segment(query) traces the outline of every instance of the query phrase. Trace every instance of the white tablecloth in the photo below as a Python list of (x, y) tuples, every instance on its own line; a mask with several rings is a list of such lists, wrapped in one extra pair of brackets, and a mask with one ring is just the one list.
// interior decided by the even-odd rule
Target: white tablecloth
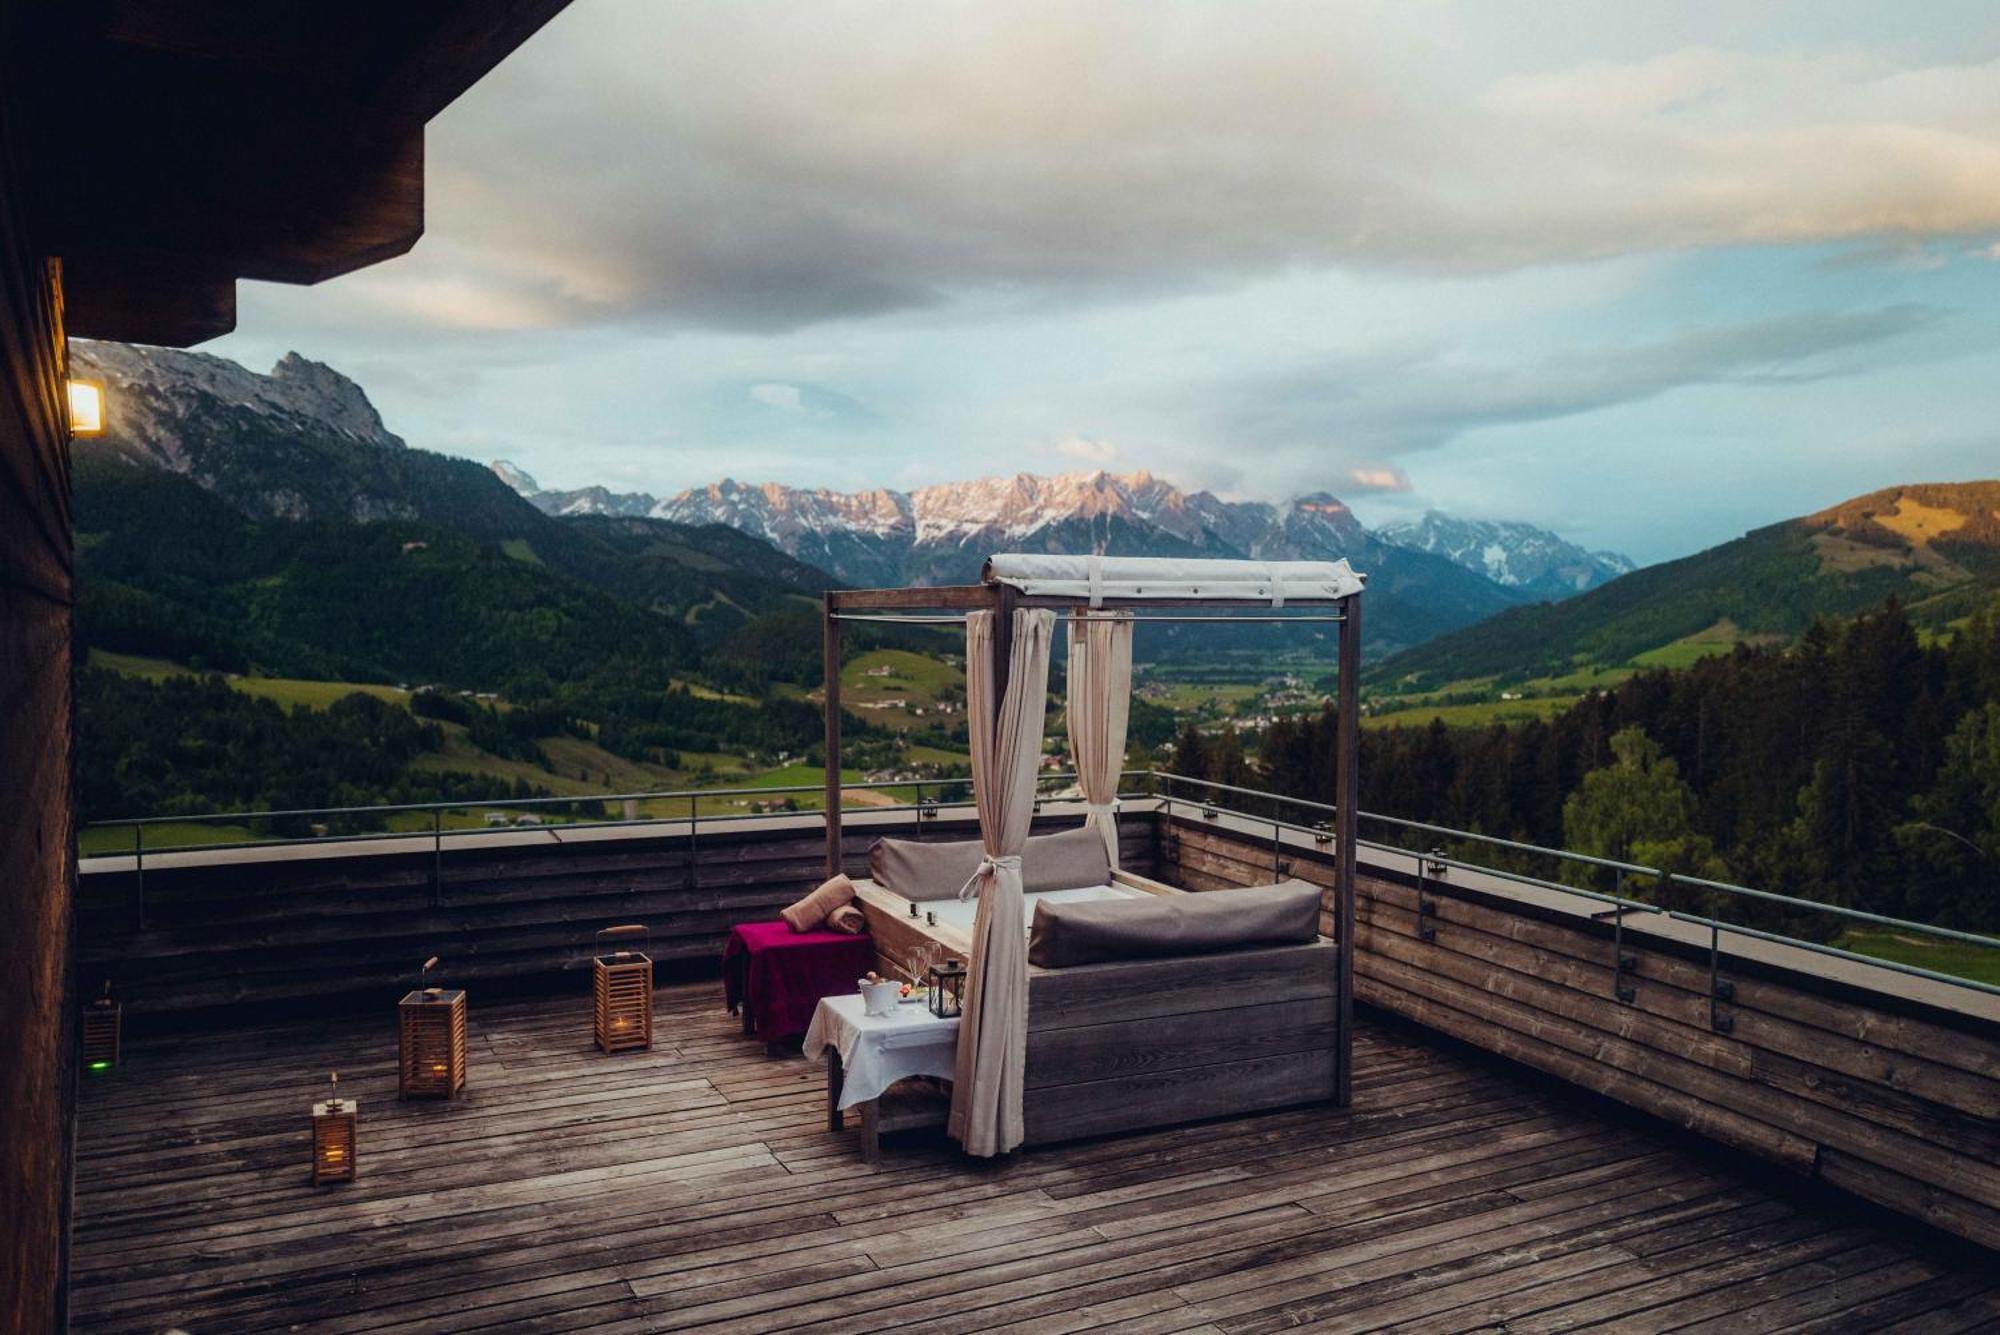
[(841, 1110), (876, 1098), (898, 1079), (915, 1076), (953, 1077), (960, 1020), (935, 1018), (923, 1002), (899, 1004), (894, 1016), (867, 1017), (860, 995), (849, 993), (820, 999), (802, 1047), (807, 1060), (817, 1060), (829, 1046), (841, 1055), (845, 1080), (838, 1105)]

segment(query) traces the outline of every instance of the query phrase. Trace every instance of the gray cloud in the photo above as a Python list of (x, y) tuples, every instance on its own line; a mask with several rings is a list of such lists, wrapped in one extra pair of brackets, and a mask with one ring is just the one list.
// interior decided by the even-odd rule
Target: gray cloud
[(1648, 399), (1692, 385), (1793, 383), (1854, 373), (1852, 368), (1814, 364), (1818, 359), (1916, 331), (1943, 317), (1934, 308), (1905, 304), (1865, 311), (1805, 313), (1691, 331), (1663, 340), (1502, 366), (1459, 361), (1442, 348), (1403, 349), (1290, 368), (1202, 391), (1195, 403), (1222, 439), (1273, 449), (1329, 449), (1359, 461), (1432, 450), (1478, 427), (1553, 420)]
[(1647, 60), (1584, 61), (1526, 76), (1467, 63), (1517, 21), (1487, 6), (1103, 5), (662, 5), (646, 0), (599, 0), (566, 13), (436, 127), (432, 231), (451, 240), (433, 255), (420, 313), (437, 323), (489, 327), (634, 322), (768, 332), (824, 321), (982, 300), (1155, 292), (1308, 266), (1355, 265), (1472, 272), (1690, 246), (1846, 239), (1875, 242), (2000, 230), (2000, 64), (1906, 66), (1853, 54), (1756, 56), (1689, 46)]

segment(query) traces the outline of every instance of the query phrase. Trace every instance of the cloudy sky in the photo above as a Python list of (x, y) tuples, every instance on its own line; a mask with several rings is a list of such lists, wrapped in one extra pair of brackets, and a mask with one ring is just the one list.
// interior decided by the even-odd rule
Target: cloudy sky
[(723, 477), (851, 488), (1104, 466), (1261, 499), (1331, 489), (1376, 521), (1426, 507), (1545, 523), (1581, 541), (1659, 560), (1884, 484), (2000, 475), (2000, 7), (1979, 3), (1395, 3), (869, 4), (580, 0), (430, 128), (428, 236), (409, 257), (310, 290), (243, 284), (240, 331), (210, 348), (262, 368), (290, 347), (352, 373), (412, 443), (484, 460), (511, 458), (548, 485), (670, 491)]

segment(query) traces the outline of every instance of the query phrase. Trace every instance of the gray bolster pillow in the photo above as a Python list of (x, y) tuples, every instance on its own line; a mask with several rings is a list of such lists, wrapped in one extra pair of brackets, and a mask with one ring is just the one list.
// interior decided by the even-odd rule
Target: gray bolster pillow
[[(870, 880), (907, 900), (921, 901), (953, 898), (973, 874), (985, 854), (980, 841), (924, 842), (883, 837), (869, 850)], [(1034, 893), (1110, 884), (1111, 868), (1099, 833), (1087, 826), (1028, 839), (1023, 855), (1024, 891)]]
[(1236, 949), (1310, 943), (1318, 938), (1320, 888), (1295, 878), (1278, 884), (1199, 893), (1071, 903), (1036, 903), (1029, 942), (1029, 962), (1037, 967), (1052, 968), (1127, 959), (1196, 955)]

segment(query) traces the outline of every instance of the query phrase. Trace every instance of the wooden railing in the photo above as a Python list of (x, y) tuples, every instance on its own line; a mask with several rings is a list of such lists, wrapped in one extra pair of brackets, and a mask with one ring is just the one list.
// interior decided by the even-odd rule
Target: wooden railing
[[(1988, 994), (1726, 930), (1716, 934), (1658, 914), (1618, 913), (1602, 900), (1366, 844), (1361, 848), (1354, 965), (1358, 1000), (1989, 1247), (2000, 1247), (2000, 1006)], [(254, 1005), (374, 1003), (412, 979), (417, 961), (438, 953), (446, 979), (490, 990), (557, 980), (586, 962), (592, 932), (609, 922), (646, 921), (665, 965), (713, 960), (732, 922), (772, 916), (823, 875), (822, 818), (811, 812), (730, 821), (470, 832), (449, 840), (441, 860), (428, 836), (148, 855), (145, 926), (132, 913), (137, 869), (130, 857), (85, 859), (80, 882), (83, 987), (109, 977), (139, 1024)], [(1297, 877), (1330, 886), (1335, 861), (1329, 836), (1186, 802), (1138, 799), (1121, 816), (1123, 865), (1199, 891)], [(844, 857), (856, 874), (879, 833), (972, 838), (971, 812), (950, 806), (938, 812), (849, 810)], [(1080, 809), (1049, 803), (1037, 828), (1074, 825)]]
[[(1356, 999), (1989, 1247), (2000, 1247), (2000, 1008), (1990, 996), (1722, 930), (1716, 937), (1655, 915), (1626, 916), (1621, 929), (1602, 900), (1521, 886), (1377, 847), (1361, 851), (1357, 888)], [(1308, 832), (1274, 831), (1269, 823), (1181, 803), (1162, 817), (1161, 877), (1197, 890), (1269, 882), (1279, 873), (1331, 885), (1332, 853)]]
[[(818, 812), (736, 819), (459, 832), (438, 848), (429, 834), (157, 853), (144, 858), (144, 923), (137, 913), (141, 869), (130, 855), (84, 859), (79, 880), (80, 979), (87, 993), (107, 978), (135, 1021), (205, 1015), (241, 1006), (372, 1001), (414, 979), (417, 962), (438, 954), (441, 976), (454, 984), (527, 987), (587, 966), (593, 932), (611, 922), (649, 923), (655, 958), (668, 966), (715, 960), (732, 923), (774, 917), (822, 879), (826, 844)], [(935, 811), (850, 809), (844, 851), (851, 874), (864, 875), (869, 845), (881, 834), (976, 839), (976, 819), (967, 807), (944, 807)], [(1136, 812), (1124, 821), (1126, 866), (1150, 870), (1157, 838), (1150, 812)], [(1082, 809), (1051, 803), (1037, 829), (1075, 825)]]

